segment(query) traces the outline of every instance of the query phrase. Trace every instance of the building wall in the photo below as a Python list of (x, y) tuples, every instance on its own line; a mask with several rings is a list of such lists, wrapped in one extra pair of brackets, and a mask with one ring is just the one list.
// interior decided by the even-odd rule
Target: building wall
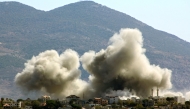
[(21, 106), (22, 102), (20, 100), (17, 104), (19, 109), (20, 107), (21, 109)]
[(117, 96), (107, 96), (106, 99), (108, 100), (109, 104), (118, 103), (119, 99), (119, 97)]
[(181, 96), (174, 97), (177, 99), (177, 103), (185, 104), (185, 98), (182, 97), (182, 96)]
[(102, 99), (100, 98), (94, 98), (94, 103), (97, 104), (101, 104), (102, 103)]
[(75, 95), (71, 95), (67, 97), (66, 98), (67, 103), (68, 103), (72, 100), (78, 100), (76, 101), (80, 100), (80, 97), (79, 97)]
[(107, 105), (108, 104), (108, 100), (102, 99), (101, 104), (103, 105)]
[(167, 101), (165, 97), (160, 97), (159, 99), (158, 97), (158, 102), (162, 103), (166, 103)]
[(18, 102), (17, 104), (17, 102), (5, 100), (4, 102), (3, 100), (3, 104), (7, 104), (8, 105), (3, 108), (10, 108), (14, 107), (21, 108), (21, 102)]

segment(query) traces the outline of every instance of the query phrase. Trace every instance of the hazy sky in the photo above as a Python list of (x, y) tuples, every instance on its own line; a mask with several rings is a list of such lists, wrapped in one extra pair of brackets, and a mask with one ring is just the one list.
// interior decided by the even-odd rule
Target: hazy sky
[[(190, 42), (190, 0), (93, 0), (93, 1), (111, 8), (127, 14), (159, 30), (161, 30), (175, 35), (189, 42)], [(38, 9), (47, 11), (67, 4), (77, 2), (83, 0), (14, 0), (25, 4), (26, 4), (35, 8)], [(12, 0), (0, 0), (1, 2), (4, 1), (14, 1)]]

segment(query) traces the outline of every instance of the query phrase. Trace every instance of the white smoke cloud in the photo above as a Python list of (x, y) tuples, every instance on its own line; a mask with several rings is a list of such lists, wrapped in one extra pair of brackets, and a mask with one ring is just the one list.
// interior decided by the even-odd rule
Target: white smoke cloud
[(100, 96), (110, 90), (122, 90), (126, 88), (130, 90), (134, 90), (137, 96), (143, 96), (141, 97), (149, 96), (151, 88), (155, 87), (159, 87), (161, 89), (168, 89), (172, 87), (171, 80), (170, 82), (171, 74), (171, 70), (154, 65), (150, 65), (149, 61), (145, 55), (145, 51), (146, 51), (143, 47), (143, 39), (142, 35), (140, 31), (136, 29), (121, 29), (119, 33), (114, 35), (110, 40), (110, 44), (105, 50), (103, 49), (96, 53), (93, 51), (86, 52), (82, 57), (81, 55), (81, 60), (83, 68), (89, 72), (91, 76), (90, 77), (90, 85), (93, 90), (93, 94), (90, 95), (96, 96)]
[(69, 49), (64, 52), (64, 53), (60, 55), (54, 50), (48, 50), (39, 54), (38, 56), (34, 57), (26, 63), (25, 64), (25, 68), (22, 72), (17, 74), (15, 78), (15, 83), (19, 86), (25, 91), (40, 91), (51, 94), (52, 96), (57, 97), (63, 96), (67, 96), (71, 94), (80, 94), (83, 90), (84, 86), (85, 88), (87, 84), (86, 82), (81, 80), (80, 78), (81, 74), (80, 70), (78, 69), (80, 65), (79, 61), (79, 57), (77, 53), (74, 51)]
[(88, 83), (80, 79), (81, 73), (79, 69), (80, 64), (78, 55), (75, 51), (68, 49), (64, 53), (60, 55), (54, 50), (49, 50), (41, 53), (27, 62), (23, 71), (17, 74), (15, 78), (15, 83), (19, 86), (25, 91), (41, 91), (49, 94), (55, 97), (62, 97), (67, 96), (71, 94), (79, 95), (84, 92), (87, 98), (98, 96), (103, 96), (107, 93), (116, 92), (114, 93), (121, 96), (129, 93), (123, 93), (124, 89), (131, 93), (134, 92), (137, 96), (141, 97), (145, 97), (150, 96), (150, 92), (153, 87), (157, 87), (162, 90), (163, 89), (168, 89), (172, 87), (171, 80), (170, 82), (171, 74), (171, 70), (154, 65), (150, 65), (148, 58), (144, 55), (146, 50), (143, 47), (143, 39), (142, 35), (140, 31), (136, 29), (121, 29), (120, 32), (115, 34), (110, 38), (109, 45), (105, 50), (103, 49), (96, 53), (95, 51), (90, 51), (83, 54), (80, 59), (82, 63), (83, 68), (90, 74)]
[(162, 96), (167, 97), (173, 97), (180, 96), (184, 97), (183, 93), (181, 92), (177, 92), (169, 91), (165, 91), (161, 93)]

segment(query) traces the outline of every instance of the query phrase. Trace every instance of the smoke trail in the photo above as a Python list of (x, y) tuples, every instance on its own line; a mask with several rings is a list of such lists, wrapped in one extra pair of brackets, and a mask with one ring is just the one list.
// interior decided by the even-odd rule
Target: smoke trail
[(159, 87), (161, 89), (166, 89), (171, 88), (172, 85), (170, 80), (171, 76), (171, 70), (161, 68), (158, 66), (154, 65), (150, 65), (149, 61), (145, 55), (145, 51), (146, 51), (143, 47), (143, 39), (142, 35), (140, 31), (136, 29), (121, 29), (119, 33), (112, 36), (110, 40), (110, 44), (105, 50), (103, 49), (96, 53), (93, 51), (86, 52), (83, 56), (81, 56), (82, 67), (90, 73), (90, 85), (87, 89), (86, 91), (92, 95), (90, 96), (100, 96), (111, 90), (122, 90), (126, 88), (130, 90), (134, 90), (134, 91), (138, 96), (145, 97), (150, 95), (150, 92), (151, 88), (155, 87)]
[(81, 74), (80, 70), (78, 70), (80, 64), (79, 62), (79, 58), (78, 54), (74, 51), (73, 51), (69, 49), (64, 52), (64, 53), (59, 56), (59, 55), (56, 51), (52, 50), (48, 50), (39, 54), (38, 56), (34, 57), (26, 63), (25, 64), (25, 68), (22, 72), (17, 74), (15, 78), (15, 83), (19, 86), (25, 91), (42, 91), (50, 94), (54, 96), (54, 97), (67, 96), (71, 94), (74, 94), (81, 93), (84, 87), (86, 87), (87, 83), (86, 82), (79, 79)]

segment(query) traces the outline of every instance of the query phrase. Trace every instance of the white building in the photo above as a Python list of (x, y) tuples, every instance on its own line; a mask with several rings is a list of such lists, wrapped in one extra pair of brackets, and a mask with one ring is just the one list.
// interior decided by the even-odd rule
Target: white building
[(177, 96), (173, 98), (176, 98), (177, 103), (184, 104), (185, 104), (185, 98), (181, 96)]
[(21, 106), (22, 102), (20, 101), (18, 102), (17, 103), (17, 107), (20, 108), (21, 108)]
[(118, 103), (119, 99), (119, 97), (117, 96), (106, 96), (106, 100), (107, 99), (109, 104)]
[(6, 109), (11, 108), (15, 108), (13, 107), (21, 108), (21, 101), (19, 102), (15, 102), (12, 100), (5, 99), (3, 102), (3, 105), (4, 109), (8, 108)]
[(157, 100), (157, 102), (162, 103), (166, 103), (167, 102), (166, 97), (159, 97)]

